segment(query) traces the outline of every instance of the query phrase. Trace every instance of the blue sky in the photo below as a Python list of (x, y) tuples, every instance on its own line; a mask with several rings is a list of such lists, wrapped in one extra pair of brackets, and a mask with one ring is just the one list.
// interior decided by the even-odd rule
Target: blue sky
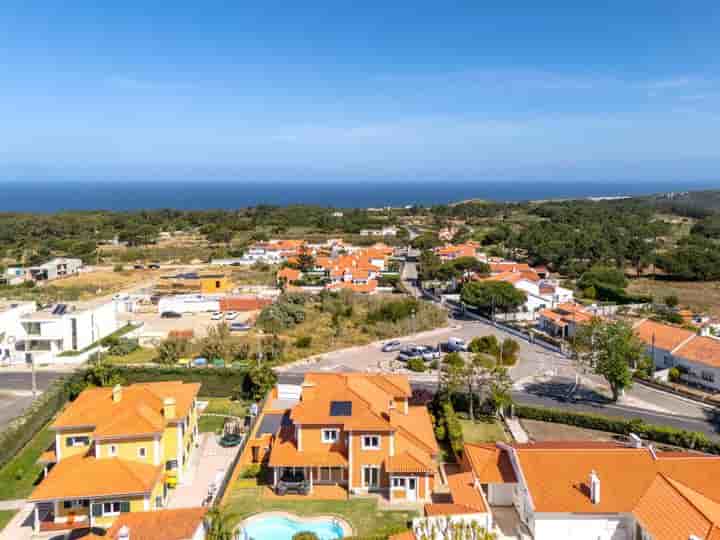
[(5, 178), (88, 177), (103, 179), (198, 178), (291, 179), (296, 178), (477, 179), (547, 178), (629, 180), (720, 178), (720, 3), (716, 1), (497, 2), (345, 1), (312, 2), (126, 1), (122, 2), (5, 0), (0, 5), (0, 172)]

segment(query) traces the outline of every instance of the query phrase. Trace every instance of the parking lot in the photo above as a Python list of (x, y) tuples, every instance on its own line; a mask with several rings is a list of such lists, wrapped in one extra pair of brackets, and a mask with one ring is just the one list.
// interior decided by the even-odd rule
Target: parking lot
[[(228, 324), (228, 321), (220, 320), (215, 321), (211, 319), (212, 313), (185, 313), (179, 318), (162, 318), (159, 312), (151, 313), (126, 313), (118, 315), (120, 319), (126, 321), (134, 321), (144, 323), (140, 333), (156, 333), (166, 335), (172, 331), (192, 330), (196, 338), (201, 338), (206, 336), (209, 327), (222, 323)], [(252, 318), (254, 314), (253, 312), (240, 312), (232, 322), (246, 322)]]

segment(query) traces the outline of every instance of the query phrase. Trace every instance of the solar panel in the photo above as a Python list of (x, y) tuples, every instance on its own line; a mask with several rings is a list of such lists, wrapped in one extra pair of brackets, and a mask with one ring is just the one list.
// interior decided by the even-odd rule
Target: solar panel
[(330, 404), (330, 416), (352, 416), (352, 402), (348, 401), (332, 401)]

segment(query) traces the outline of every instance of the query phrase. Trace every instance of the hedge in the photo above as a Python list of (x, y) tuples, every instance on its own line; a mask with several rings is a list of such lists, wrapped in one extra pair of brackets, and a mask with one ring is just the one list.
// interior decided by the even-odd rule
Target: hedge
[(0, 468), (9, 462), (46, 424), (52, 420), (56, 413), (61, 410), (70, 397), (71, 387), (83, 377), (79, 375), (74, 375), (67, 378), (62, 378), (55, 381), (33, 402), (27, 411), (10, 423), (0, 434)]
[(704, 433), (684, 430), (646, 423), (639, 419), (628, 420), (608, 417), (600, 415), (572, 412), (564, 410), (529, 406), (515, 406), (515, 413), (518, 417), (542, 421), (565, 424), (585, 428), (627, 435), (632, 432), (645, 439), (664, 444), (715, 454), (720, 454), (720, 442), (709, 439)]
[(196, 382), (202, 384), (200, 395), (204, 397), (230, 397), (238, 387), (242, 387), (247, 374), (246, 369), (228, 368), (210, 368), (156, 367), (143, 366), (139, 367), (127, 366), (117, 366), (118, 373), (127, 384), (147, 382), (178, 380), (189, 383)]

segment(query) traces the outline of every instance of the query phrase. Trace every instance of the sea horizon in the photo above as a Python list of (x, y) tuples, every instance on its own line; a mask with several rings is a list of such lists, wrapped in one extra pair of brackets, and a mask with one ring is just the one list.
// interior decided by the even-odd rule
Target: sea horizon
[(120, 211), (166, 208), (182, 210), (229, 209), (266, 204), (280, 206), (299, 204), (344, 208), (359, 208), (414, 205), (428, 206), (458, 202), (471, 199), (512, 202), (554, 199), (577, 199), (593, 197), (615, 197), (649, 195), (660, 193), (720, 189), (720, 181), (571, 181), (447, 180), (410, 182), (340, 180), (336, 182), (320, 181), (298, 181), (198, 180), (102, 181), (54, 180), (15, 180), (0, 182), (1, 193), (0, 212), (27, 212), (44, 213), (99, 210)]

